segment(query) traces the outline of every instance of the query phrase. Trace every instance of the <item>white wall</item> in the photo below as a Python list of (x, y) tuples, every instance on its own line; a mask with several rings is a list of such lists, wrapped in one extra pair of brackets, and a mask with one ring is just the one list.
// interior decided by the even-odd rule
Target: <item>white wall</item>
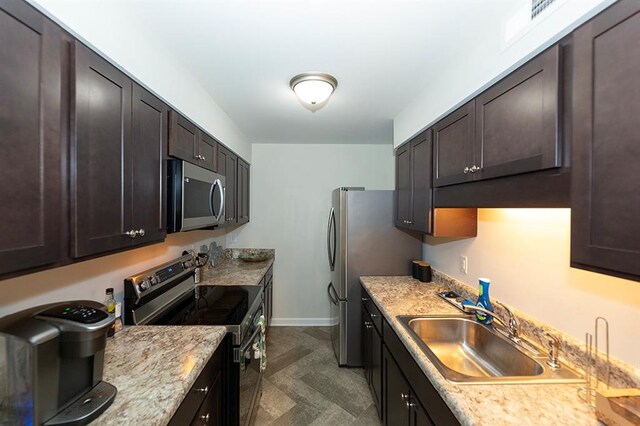
[[(594, 321), (597, 316), (603, 316), (608, 319), (610, 326), (610, 344), (612, 355), (640, 369), (640, 283), (577, 269), (570, 268), (570, 209), (479, 209), (478, 237), (454, 241), (426, 238), (423, 247), (423, 258), (436, 268), (457, 279), (475, 287), (479, 277), (489, 277), (492, 281), (490, 292), (492, 298), (496, 298), (582, 341), (586, 331), (594, 333)], [(459, 270), (459, 255), (468, 256), (468, 271), (466, 275)]]
[(251, 223), (232, 232), (229, 240), (238, 239), (229, 246), (276, 248), (276, 258), (274, 272), (274, 324), (285, 325), (314, 325), (328, 324), (329, 306), (326, 290), (330, 277), (326, 252), (326, 229), (332, 189), (342, 186), (363, 186), (368, 189), (394, 189), (394, 160), (391, 145), (317, 145), (295, 144), (254, 144), (251, 172)]
[[(451, 109), (488, 84), (549, 41), (566, 32), (577, 23), (584, 20), (609, 4), (614, 0), (558, 0), (529, 26), (522, 29), (508, 42), (505, 41), (505, 25), (515, 14), (514, 9), (504, 10), (502, 16), (495, 16), (495, 20), (487, 20), (487, 25), (479, 31), (474, 28), (474, 32), (467, 37), (468, 43), (462, 43), (456, 52), (445, 52), (438, 58), (434, 58), (434, 66), (420, 71), (430, 74), (429, 83), (419, 91), (415, 98), (394, 120), (394, 146), (397, 147)], [(514, 0), (522, 5), (518, 10), (530, 4), (530, 0)], [(456, 27), (456, 31), (465, 31), (464, 25)]]
[(199, 230), (168, 235), (165, 242), (123, 252), (78, 263), (2, 281), (0, 283), (0, 317), (30, 307), (59, 301), (85, 299), (104, 302), (106, 288), (113, 287), (116, 300), (122, 301), (124, 288), (123, 281), (125, 277), (138, 273), (180, 256), (183, 250), (192, 248), (198, 251), (202, 244), (208, 244), (213, 241), (220, 245), (225, 245), (226, 236), (224, 230)]
[(153, 33), (144, 29), (144, 19), (135, 15), (125, 2), (119, 1), (63, 0), (29, 0), (34, 4), (72, 30), (202, 127), (246, 160), (251, 162), (251, 147), (237, 127), (188, 70), (160, 44), (153, 39)]

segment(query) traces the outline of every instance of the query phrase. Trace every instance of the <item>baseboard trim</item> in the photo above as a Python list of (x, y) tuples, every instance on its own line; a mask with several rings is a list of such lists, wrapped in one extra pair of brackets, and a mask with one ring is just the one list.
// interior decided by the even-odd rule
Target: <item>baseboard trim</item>
[(333, 324), (330, 318), (272, 318), (270, 325), (275, 326), (329, 326)]

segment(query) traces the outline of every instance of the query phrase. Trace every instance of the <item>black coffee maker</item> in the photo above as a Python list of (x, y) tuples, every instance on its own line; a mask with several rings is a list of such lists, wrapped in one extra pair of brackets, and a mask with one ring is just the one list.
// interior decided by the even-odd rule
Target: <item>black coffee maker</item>
[(0, 319), (0, 424), (47, 425), (80, 425), (89, 423), (110, 406), (116, 396), (116, 388), (102, 380), (107, 331), (116, 319), (106, 313), (106, 309), (102, 304), (91, 301), (70, 301), (39, 306), (10, 315)]

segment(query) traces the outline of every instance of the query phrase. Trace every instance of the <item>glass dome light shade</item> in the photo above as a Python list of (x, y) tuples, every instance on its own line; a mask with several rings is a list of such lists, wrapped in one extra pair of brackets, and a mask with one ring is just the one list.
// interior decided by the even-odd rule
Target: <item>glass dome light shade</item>
[(337, 85), (337, 80), (333, 77), (327, 74), (319, 73), (317, 74), (307, 73), (294, 77), (291, 81), (290, 86), (302, 102), (312, 105), (320, 104), (326, 101), (331, 96)]

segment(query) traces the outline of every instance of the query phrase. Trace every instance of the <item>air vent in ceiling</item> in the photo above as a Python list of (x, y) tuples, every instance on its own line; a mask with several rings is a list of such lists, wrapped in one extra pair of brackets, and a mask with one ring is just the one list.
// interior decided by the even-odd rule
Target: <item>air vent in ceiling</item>
[(531, 3), (531, 17), (532, 21), (534, 19), (548, 7), (553, 3), (556, 1), (554, 0), (532, 0)]

